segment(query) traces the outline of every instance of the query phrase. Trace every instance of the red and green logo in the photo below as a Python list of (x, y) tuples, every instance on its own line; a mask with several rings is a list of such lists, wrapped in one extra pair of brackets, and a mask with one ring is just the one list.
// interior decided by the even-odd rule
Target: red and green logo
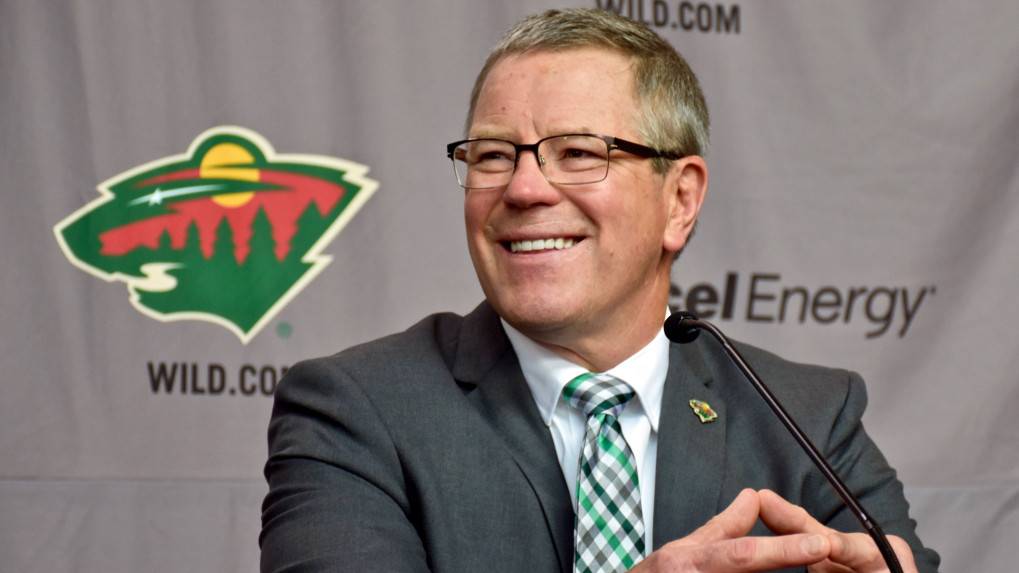
[(322, 252), (376, 189), (378, 183), (366, 177), (367, 167), (347, 160), (315, 155), (277, 154), (267, 140), (251, 130), (232, 126), (219, 126), (199, 135), (185, 154), (156, 160), (111, 178), (98, 186), (99, 197), (64, 219), (53, 228), (63, 252), (73, 264), (106, 281), (123, 281), (127, 286), (132, 304), (141, 312), (160, 321), (201, 320), (223, 325), (247, 343), (332, 260)]

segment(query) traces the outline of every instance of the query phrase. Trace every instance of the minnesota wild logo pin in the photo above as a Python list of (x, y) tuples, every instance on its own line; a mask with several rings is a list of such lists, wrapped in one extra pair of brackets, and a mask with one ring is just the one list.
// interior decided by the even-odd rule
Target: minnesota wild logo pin
[(689, 401), (689, 405), (702, 424), (715, 421), (718, 417), (718, 415), (707, 402), (701, 401), (702, 400), (691, 399)]
[(251, 130), (234, 126), (218, 126), (199, 135), (184, 154), (155, 160), (113, 177), (98, 185), (99, 196), (58, 223), (53, 230), (64, 255), (76, 266), (105, 281), (125, 282), (135, 309), (159, 321), (196, 320), (216, 323), (235, 333), (245, 345), (332, 260), (322, 252), (374, 192), (378, 183), (366, 177), (368, 167), (333, 157), (276, 153), (267, 140)]

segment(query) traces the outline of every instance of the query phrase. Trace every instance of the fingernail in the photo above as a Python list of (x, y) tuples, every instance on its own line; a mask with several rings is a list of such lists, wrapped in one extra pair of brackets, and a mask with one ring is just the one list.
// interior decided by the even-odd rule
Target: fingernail
[(801, 547), (806, 554), (813, 555), (822, 553), (824, 549), (824, 539), (819, 535), (811, 535), (801, 541)]

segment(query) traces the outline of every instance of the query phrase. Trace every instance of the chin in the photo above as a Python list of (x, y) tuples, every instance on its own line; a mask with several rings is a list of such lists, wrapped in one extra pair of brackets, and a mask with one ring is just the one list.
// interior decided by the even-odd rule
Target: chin
[(573, 308), (569, 305), (564, 305), (534, 297), (521, 302), (513, 301), (489, 299), (500, 316), (520, 331), (533, 337), (542, 333), (553, 333), (567, 326), (577, 322), (579, 309)]

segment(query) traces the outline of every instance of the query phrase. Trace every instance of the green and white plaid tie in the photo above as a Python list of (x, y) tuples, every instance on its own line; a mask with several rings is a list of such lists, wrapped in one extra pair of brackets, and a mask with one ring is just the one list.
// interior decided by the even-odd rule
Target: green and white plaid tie
[(581, 456), (577, 487), (578, 508), (575, 529), (575, 550), (574, 571), (580, 573), (612, 573), (626, 571), (644, 558), (644, 526), (635, 458), (622, 433), (617, 416), (635, 393), (627, 384), (610, 376), (585, 373), (571, 380), (562, 392), (570, 404), (582, 410), (587, 417), (584, 445)]

